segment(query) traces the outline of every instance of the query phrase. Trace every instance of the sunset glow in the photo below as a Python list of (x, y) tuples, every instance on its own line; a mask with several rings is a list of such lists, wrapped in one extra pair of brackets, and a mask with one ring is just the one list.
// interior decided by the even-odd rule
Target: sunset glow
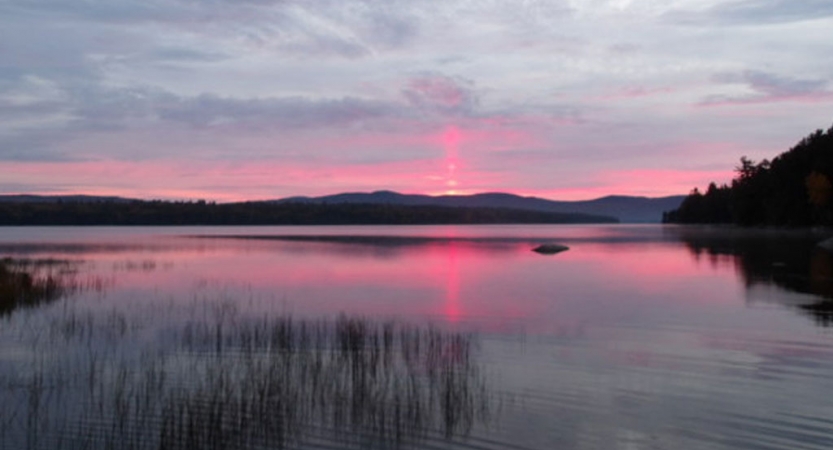
[(447, 194), (451, 195), (455, 194), (458, 186), (457, 176), (456, 172), (458, 168), (459, 154), (460, 132), (456, 127), (450, 125), (443, 134), (443, 142), (447, 164), (446, 186), (448, 187)]
[[(551, 2), (547, 4), (507, 2), (425, 4), (406, 0), (389, 9), (367, 2), (192, 2), (147, 3), (127, 0), (112, 4), (86, 1), (68, 10), (55, 2), (12, 2), (0, 17), (3, 67), (0, 86), (0, 193), (89, 194), (151, 198), (229, 201), (381, 190), (428, 194), (464, 194), (500, 191), (565, 200), (585, 199), (613, 194), (658, 196), (684, 194), (711, 181), (728, 182), (741, 155), (758, 161), (786, 150), (810, 130), (830, 127), (833, 108), (829, 32), (833, 24), (833, 11), (822, 3), (714, 1), (705, 6), (682, 0), (663, 2)], [(466, 27), (448, 26), (465, 19)]]

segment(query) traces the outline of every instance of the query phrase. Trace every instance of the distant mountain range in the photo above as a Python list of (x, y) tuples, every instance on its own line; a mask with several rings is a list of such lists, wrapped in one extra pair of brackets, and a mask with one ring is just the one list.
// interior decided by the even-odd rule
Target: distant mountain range
[[(571, 213), (615, 217), (625, 223), (655, 223), (661, 221), (663, 212), (677, 209), (685, 197), (681, 195), (655, 198), (628, 196), (608, 196), (592, 200), (578, 201), (557, 201), (534, 197), (527, 197), (504, 193), (485, 193), (470, 195), (450, 195), (436, 196), (405, 194), (389, 191), (377, 191), (369, 193), (346, 193), (317, 197), (298, 196), (266, 201), (261, 203), (282, 204), (289, 203), (312, 204), (364, 204), (377, 205), (386, 204), (402, 206), (432, 206), (478, 208), (502, 208), (557, 213)], [(0, 202), (33, 203), (53, 203), (58, 202), (91, 203), (105, 202), (122, 203), (134, 202), (139, 200), (112, 196), (67, 195), (50, 196), (30, 195), (0, 195)]]
[(453, 195), (435, 196), (404, 194), (389, 191), (378, 191), (370, 193), (347, 193), (318, 197), (292, 197), (269, 201), (273, 203), (294, 203), (337, 204), (346, 203), (447, 206), (452, 207), (474, 207), (507, 208), (549, 212), (572, 213), (613, 216), (626, 223), (655, 223), (661, 221), (663, 212), (677, 209), (685, 197), (681, 195), (655, 198), (628, 196), (608, 196), (592, 200), (578, 201), (557, 201), (534, 197), (527, 197), (504, 193), (485, 193), (470, 195)]

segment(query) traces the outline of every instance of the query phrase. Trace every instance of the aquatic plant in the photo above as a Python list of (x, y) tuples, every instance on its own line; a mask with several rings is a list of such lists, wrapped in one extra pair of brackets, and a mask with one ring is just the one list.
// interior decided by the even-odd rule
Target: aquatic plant
[(144, 326), (121, 313), (84, 313), (69, 309), (50, 322), (47, 342), (41, 339), (31, 350), (42, 355), (18, 376), (7, 376), (0, 387), (0, 398), (8, 407), (0, 411), (0, 448), (60, 448), (190, 449), (289, 448), (312, 441), (337, 447), (382, 448), (407, 446), (428, 439), (450, 439), (467, 434), (475, 424), (488, 421), (492, 406), (486, 382), (476, 363), (474, 336), (435, 328), (346, 316), (316, 320), (284, 316), (245, 318), (226, 303), (212, 305), (206, 313), (162, 326), (156, 339), (149, 339)]
[(78, 267), (82, 262), (75, 261), (52, 259), (24, 259), (7, 257), (0, 259), (0, 317), (9, 315), (13, 311), (20, 308), (30, 308), (55, 301), (69, 294), (85, 290), (101, 292), (112, 284), (113, 281), (90, 275), (81, 278), (78, 273)]

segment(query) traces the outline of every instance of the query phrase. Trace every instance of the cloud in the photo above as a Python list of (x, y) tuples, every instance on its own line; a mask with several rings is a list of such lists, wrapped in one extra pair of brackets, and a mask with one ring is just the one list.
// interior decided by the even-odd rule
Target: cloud
[[(87, 0), (70, 4), (63, 0), (0, 0), (0, 165), (6, 170), (12, 160), (32, 162), (28, 176), (34, 183), (52, 178), (35, 166), (46, 161), (153, 163), (165, 167), (170, 157), (184, 163), (174, 171), (159, 171), (175, 189), (182, 169), (200, 160), (221, 180), (227, 165), (271, 163), (276, 174), (295, 164), (312, 170), (275, 188), (289, 196), (306, 188), (310, 173), (334, 183), (329, 189), (357, 186), (385, 188), (384, 163), (397, 162), (405, 172), (413, 162), (441, 160), (445, 152), (438, 136), (448, 128), (460, 129), (460, 189), (466, 188), (465, 170), (477, 171), (485, 189), (549, 189), (557, 178), (560, 187), (600, 181), (592, 175), (606, 169), (685, 169), (690, 158), (706, 159), (703, 152), (666, 148), (668, 142), (734, 142), (729, 150), (709, 152), (708, 162), (732, 168), (740, 153), (758, 159), (799, 137), (803, 131), (828, 124), (831, 99), (828, 29), (833, 21), (829, 1), (741, 0), (523, 0), (446, 0)], [(756, 104), (742, 112), (690, 107), (701, 100), (703, 105)], [(113, 179), (107, 166), (90, 174), (102, 189)], [(340, 176), (341, 170), (358, 164), (367, 166), (361, 177)], [(695, 28), (661, 15), (671, 9)], [(446, 176), (432, 167), (419, 176)], [(63, 175), (68, 187), (75, 174), (71, 169)], [(766, 71), (737, 71), (741, 68), (773, 68)], [(246, 175), (235, 179), (245, 192)], [(432, 186), (411, 181), (415, 190)], [(658, 189), (671, 190), (670, 177)], [(727, 26), (761, 23), (780, 26)], [(140, 186), (146, 173), (132, 178)]]
[(822, 79), (815, 79), (786, 77), (763, 71), (748, 70), (738, 73), (722, 73), (714, 76), (713, 81), (724, 84), (737, 85), (743, 85), (753, 93), (741, 95), (720, 95), (708, 97), (700, 104), (708, 106), (738, 104), (773, 103), (780, 102), (818, 102), (833, 99), (833, 92), (828, 89), (829, 81)]
[(115, 125), (129, 121), (152, 120), (202, 127), (232, 123), (281, 129), (313, 128), (322, 127), (331, 128), (371, 121), (392, 119), (431, 120), (431, 115), (438, 116), (478, 115), (477, 94), (465, 82), (439, 75), (411, 79), (403, 91), (406, 102), (395, 99), (373, 99), (347, 95), (340, 97), (316, 97), (299, 95), (256, 98), (236, 98), (207, 93), (195, 96), (183, 96), (159, 89), (141, 88), (110, 89), (99, 86), (71, 89), (75, 119), (91, 124)]
[(7, 0), (2, 7), (7, 11), (14, 14), (37, 13), (54, 17), (73, 18), (88, 21), (128, 24), (153, 22), (158, 23), (205, 23), (215, 21), (224, 21), (255, 17), (254, 13), (265, 8), (278, 6), (289, 2), (281, 0), (239, 0), (235, 1), (219, 0), (88, 0), (71, 4), (60, 0)]
[[(126, 32), (154, 27), (163, 32), (176, 31), (204, 36), (212, 40), (220, 38), (270, 50), (277, 50), (299, 56), (336, 56), (354, 58), (372, 55), (374, 47), (395, 48), (409, 42), (419, 32), (418, 15), (413, 13), (418, 4), (407, 1), (381, 2), (377, 0), (361, 0), (346, 2), (330, 0), (295, 1), (289, 0), (91, 0), (71, 4), (58, 0), (11, 0), (1, 7), (8, 17), (37, 17), (40, 23), (65, 28), (74, 24), (101, 26), (120, 24)], [(158, 57), (183, 56), (187, 59), (213, 58), (219, 55), (186, 48), (175, 48), (166, 55), (162, 52), (157, 53)]]
[[(118, 133), (133, 129), (158, 129), (159, 133), (176, 129), (196, 129), (222, 125), (236, 125), (250, 129), (287, 129), (317, 127), (340, 127), (393, 114), (390, 106), (382, 102), (351, 97), (318, 99), (309, 97), (296, 96), (241, 99), (210, 94), (187, 96), (152, 87), (107, 87), (94, 79), (86, 83), (68, 82), (61, 83), (34, 77), (21, 77), (16, 82), (8, 81), (0, 91), (0, 160), (62, 160), (75, 158), (70, 143), (77, 138), (88, 138), (97, 133)], [(118, 154), (116, 148), (91, 150)]]
[(67, 133), (46, 129), (29, 129), (24, 132), (0, 133), (0, 161), (29, 161), (33, 162), (56, 161), (70, 161), (76, 159), (58, 145), (69, 141)]
[[(87, 138), (97, 133), (117, 133), (143, 129), (182, 133), (198, 133), (205, 130), (228, 130), (233, 133), (273, 133), (279, 131), (290, 134), (298, 134), (308, 130), (325, 130), (329, 133), (362, 129), (391, 133), (442, 127), (448, 118), (486, 120), (492, 116), (478, 108), (478, 97), (470, 82), (437, 74), (410, 78), (402, 90), (404, 97), (375, 98), (346, 95), (337, 97), (296, 95), (243, 98), (206, 93), (190, 96), (152, 87), (109, 87), (96, 80), (85, 83), (60, 83), (47, 80), (26, 78), (10, 84), (0, 94), (0, 118), (7, 118), (0, 126), (0, 160), (63, 160), (78, 157), (69, 153), (56, 152), (55, 148), (78, 137)], [(117, 149), (101, 149), (115, 154)]]
[(383, 12), (372, 13), (367, 16), (367, 20), (362, 28), (367, 36), (375, 43), (387, 47), (394, 48), (403, 46), (411, 42), (419, 34), (419, 25), (417, 20), (414, 15), (406, 13), (402, 14), (390, 14), (388, 9)]
[(184, 61), (209, 62), (215, 62), (230, 59), (232, 55), (216, 51), (182, 47), (164, 47), (153, 50), (150, 56), (153, 60), (162, 61), (180, 62)]
[(314, 99), (302, 97), (292, 97), (257, 99), (240, 99), (224, 98), (208, 94), (191, 98), (173, 98), (169, 101), (162, 101), (155, 105), (155, 110), (161, 119), (182, 122), (197, 126), (208, 126), (214, 124), (232, 122), (244, 122), (261, 124), (279, 128), (316, 127), (333, 127), (395, 115), (395, 108), (388, 103), (351, 97), (332, 99)]
[(716, 4), (703, 10), (696, 11), (676, 9), (666, 15), (674, 21), (680, 23), (703, 24), (712, 24), (717, 23), (727, 25), (772, 24), (796, 22), (833, 17), (833, 3), (828, 0), (736, 0)]
[(412, 78), (402, 92), (410, 104), (419, 109), (453, 115), (471, 115), (476, 109), (480, 100), (473, 88), (473, 82), (463, 79), (458, 79), (436, 74), (431, 74)]
[(827, 84), (827, 80), (803, 79), (781, 77), (770, 73), (759, 71), (745, 71), (739, 76), (734, 76), (730, 75), (725, 81), (734, 82), (743, 82), (747, 84), (754, 90), (771, 97), (787, 97), (809, 95), (816, 94), (824, 91)]

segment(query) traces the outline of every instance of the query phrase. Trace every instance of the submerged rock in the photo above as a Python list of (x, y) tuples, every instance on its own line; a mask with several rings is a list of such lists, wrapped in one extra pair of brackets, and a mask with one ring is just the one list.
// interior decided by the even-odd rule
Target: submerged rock
[(565, 251), (569, 249), (569, 247), (563, 245), (557, 244), (542, 244), (532, 250), (538, 253), (545, 254), (554, 254), (559, 253)]

